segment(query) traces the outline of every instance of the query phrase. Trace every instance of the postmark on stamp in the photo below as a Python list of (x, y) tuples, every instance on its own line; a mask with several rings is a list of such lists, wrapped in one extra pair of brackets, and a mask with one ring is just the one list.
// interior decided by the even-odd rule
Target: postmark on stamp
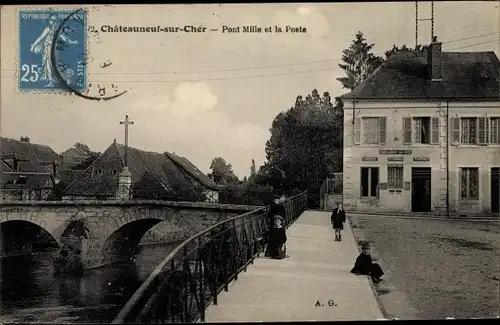
[[(68, 88), (80, 92), (85, 91), (87, 81), (86, 64), (87, 42), (87, 12), (82, 10), (76, 13), (71, 10), (48, 9), (44, 10), (20, 10), (18, 15), (19, 33), (18, 90), (25, 92), (68, 92)], [(67, 19), (71, 15), (71, 19)]]

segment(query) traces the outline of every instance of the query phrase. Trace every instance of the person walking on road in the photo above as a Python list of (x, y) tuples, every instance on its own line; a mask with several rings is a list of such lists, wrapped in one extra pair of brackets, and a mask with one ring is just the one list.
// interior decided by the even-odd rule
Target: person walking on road
[(331, 217), (331, 222), (335, 231), (335, 241), (341, 241), (341, 232), (343, 229), (343, 225), (346, 220), (346, 215), (341, 203), (339, 203), (336, 209), (332, 212)]

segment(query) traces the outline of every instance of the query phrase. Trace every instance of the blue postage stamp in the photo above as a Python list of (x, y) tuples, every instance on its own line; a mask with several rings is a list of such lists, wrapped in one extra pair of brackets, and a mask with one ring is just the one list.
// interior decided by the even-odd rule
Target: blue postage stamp
[(64, 92), (73, 91), (82, 92), (86, 90), (87, 75), (86, 70), (87, 38), (87, 12), (82, 10), (45, 9), (47, 10), (20, 10), (18, 15), (19, 33), (18, 90), (25, 92), (55, 92)]

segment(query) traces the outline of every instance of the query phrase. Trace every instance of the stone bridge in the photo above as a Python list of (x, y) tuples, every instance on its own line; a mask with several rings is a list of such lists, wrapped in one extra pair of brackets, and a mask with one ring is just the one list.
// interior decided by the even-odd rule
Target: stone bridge
[(79, 251), (77, 255), (86, 269), (106, 265), (132, 256), (142, 237), (151, 229), (161, 227), (163, 235), (175, 241), (184, 239), (208, 227), (224, 220), (255, 209), (260, 207), (254, 206), (205, 203), (201, 202), (141, 201), (63, 201), (45, 202), (15, 201), (0, 203), (0, 224), (2, 243), (3, 247), (5, 238), (27, 238), (26, 241), (35, 242), (41, 238), (38, 234), (45, 233), (46, 237), (53, 239), (60, 248), (69, 248), (70, 253)]

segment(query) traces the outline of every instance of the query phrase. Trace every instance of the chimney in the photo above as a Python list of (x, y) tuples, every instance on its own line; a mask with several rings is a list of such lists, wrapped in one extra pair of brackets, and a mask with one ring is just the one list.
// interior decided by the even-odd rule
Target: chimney
[(438, 41), (437, 37), (434, 35), (432, 42), (429, 47), (427, 51), (427, 59), (428, 63), (429, 73), (433, 82), (442, 81), (442, 64), (441, 60), (442, 54), (441, 56), (442, 50), (442, 43)]
[(21, 137), (20, 141), (22, 142), (29, 143), (30, 143), (30, 138), (28, 137)]

